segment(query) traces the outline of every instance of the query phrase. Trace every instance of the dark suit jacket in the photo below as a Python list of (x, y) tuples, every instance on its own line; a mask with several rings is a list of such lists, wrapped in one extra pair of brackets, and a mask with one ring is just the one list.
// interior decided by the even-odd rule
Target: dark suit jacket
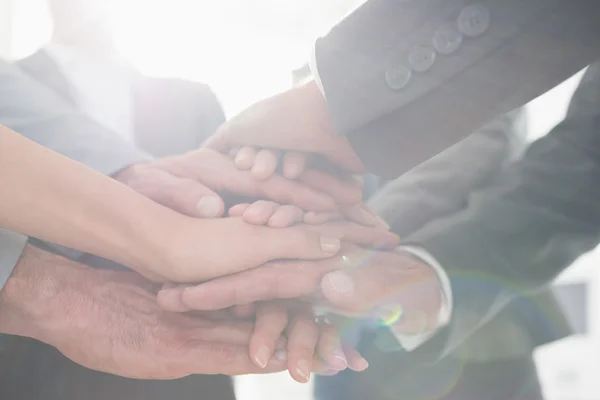
[[(394, 399), (423, 400), (437, 398), (445, 400), (464, 399), (508, 400), (517, 399), (539, 400), (543, 398), (540, 389), (532, 354), (537, 346), (559, 339), (570, 334), (570, 329), (552, 293), (548, 290), (531, 297), (519, 298), (462, 343), (460, 347), (438, 362), (435, 358), (439, 344), (435, 339), (409, 354), (399, 348), (386, 328), (380, 328), (371, 334), (364, 334), (359, 348), (370, 362), (369, 370), (359, 374), (345, 372), (333, 378), (317, 378), (316, 392), (318, 400), (356, 400), (368, 398), (374, 400), (390, 400)], [(469, 199), (474, 193), (488, 189), (498, 175), (521, 157), (527, 146), (527, 129), (521, 109), (496, 119), (476, 133), (387, 185), (369, 201), (369, 205), (391, 225), (391, 229), (402, 237), (407, 237), (431, 223), (465, 211), (469, 206)]]
[(555, 86), (600, 57), (600, 2), (592, 0), (369, 0), (316, 43), (317, 68), (334, 122), (340, 134), (347, 135), (369, 169), (381, 175), (396, 177), (457, 142), (494, 118), (520, 106)]
[(600, 63), (595, 63), (588, 69), (572, 99), (566, 118), (545, 137), (535, 142), (521, 160), (499, 176), (492, 186), (471, 196), (469, 207), (457, 215), (439, 221), (404, 239), (426, 249), (442, 264), (450, 276), (455, 302), (452, 323), (440, 336), (442, 354), (447, 354), (473, 332), (495, 316), (511, 299), (524, 293), (529, 293), (548, 283), (582, 254), (593, 249), (600, 241)]
[[(157, 157), (179, 154), (195, 149), (225, 121), (224, 113), (215, 95), (208, 85), (172, 78), (150, 78), (139, 75), (133, 86), (133, 103), (135, 142), (138, 147)], [(22, 71), (51, 89), (72, 106), (76, 106), (74, 90), (51, 57), (45, 51), (41, 50), (31, 56), (16, 62)]]

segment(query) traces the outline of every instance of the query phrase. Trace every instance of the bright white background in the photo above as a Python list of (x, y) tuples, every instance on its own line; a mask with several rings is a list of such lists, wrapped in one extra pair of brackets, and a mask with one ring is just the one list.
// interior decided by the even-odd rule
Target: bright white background
[[(159, 76), (175, 76), (209, 83), (222, 101), (229, 115), (236, 113), (252, 102), (289, 87), (291, 83), (291, 70), (300, 66), (308, 60), (314, 38), (325, 31), (362, 0), (128, 0), (99, 0), (109, 2), (113, 24), (120, 49), (144, 74)], [(20, 58), (32, 52), (49, 38), (51, 25), (44, 0), (12, 0), (14, 17), (12, 43), (10, 56)]]

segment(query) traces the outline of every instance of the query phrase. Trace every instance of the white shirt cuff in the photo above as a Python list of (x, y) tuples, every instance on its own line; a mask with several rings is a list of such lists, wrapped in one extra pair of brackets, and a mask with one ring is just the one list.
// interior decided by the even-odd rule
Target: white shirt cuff
[(325, 96), (324, 88), (318, 72), (316, 56), (316, 53), (314, 47), (309, 60), (309, 67), (313, 76), (315, 82), (323, 95)]
[(420, 334), (409, 335), (404, 333), (396, 332), (393, 325), (389, 327), (391, 331), (405, 351), (412, 351), (427, 342), (441, 328), (447, 325), (450, 321), (453, 307), (452, 290), (449, 278), (447, 274), (436, 259), (425, 250), (419, 247), (407, 246), (401, 246), (400, 249), (413, 255), (419, 258), (431, 266), (436, 272), (441, 285), (442, 304), (438, 316), (438, 329)]

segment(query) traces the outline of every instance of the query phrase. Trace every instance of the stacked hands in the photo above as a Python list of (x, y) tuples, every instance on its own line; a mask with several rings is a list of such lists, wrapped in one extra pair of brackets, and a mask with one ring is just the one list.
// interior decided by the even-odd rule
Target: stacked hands
[[(429, 295), (431, 310), (439, 309), (439, 290), (435, 273), (428, 268), (423, 271), (413, 267), (416, 263), (408, 255), (394, 251), (399, 241), (386, 224), (361, 203), (362, 185), (358, 179), (322, 161), (316, 166), (315, 158), (298, 152), (279, 153), (271, 150), (243, 147), (224, 154), (206, 147), (191, 154), (139, 165), (118, 175), (117, 179), (158, 202), (189, 216), (206, 218), (201, 225), (193, 218), (183, 218), (180, 225), (165, 226), (170, 254), (167, 260), (159, 258), (142, 263), (138, 271), (156, 282), (170, 281), (157, 294), (158, 303), (164, 311), (181, 313), (184, 317), (219, 323), (219, 336), (213, 339), (223, 343), (236, 332), (235, 345), (248, 345), (246, 352), (249, 361), (222, 363), (219, 372), (228, 374), (270, 372), (287, 369), (297, 382), (307, 382), (311, 373), (331, 375), (348, 368), (358, 371), (366, 370), (368, 363), (357, 351), (341, 343), (339, 333), (327, 320), (315, 318), (314, 306), (344, 315), (385, 319), (397, 314), (401, 303), (405, 316), (400, 320), (406, 333), (423, 331), (429, 322), (409, 314), (415, 290)], [(226, 197), (236, 199), (228, 209), (228, 217), (216, 219), (224, 214)], [(170, 265), (168, 276), (164, 272), (164, 264)], [(154, 270), (157, 259), (161, 264)]]
[[(279, 160), (276, 152), (245, 147), (232, 150), (228, 156), (206, 147), (195, 152), (194, 157), (176, 157), (134, 167), (137, 171), (124, 171), (116, 177), (129, 186), (163, 204), (190, 216), (207, 218), (223, 216), (227, 197), (234, 198), (237, 203), (228, 208), (228, 218), (204, 220), (207, 234), (200, 233), (195, 219), (184, 218), (184, 226), (173, 227), (169, 234), (173, 248), (182, 249), (172, 254), (170, 277), (152, 270), (141, 272), (154, 281), (205, 282), (198, 285), (167, 283), (158, 293), (158, 304), (165, 310), (226, 324), (227, 330), (221, 325), (219, 340), (224, 341), (236, 331), (230, 325), (244, 326), (250, 362), (260, 371), (270, 372), (287, 367), (292, 377), (299, 382), (307, 382), (311, 373), (331, 375), (348, 368), (358, 371), (366, 370), (368, 363), (356, 350), (342, 344), (337, 330), (325, 320), (316, 318), (312, 307), (325, 299), (319, 290), (319, 280), (328, 272), (342, 267), (347, 256), (339, 256), (361, 249), (392, 249), (398, 245), (398, 237), (389, 232), (386, 224), (361, 204), (362, 184), (349, 174), (337, 170), (335, 174), (309, 167), (307, 157), (300, 153), (289, 152)], [(156, 190), (157, 176), (163, 176), (162, 180), (169, 190)], [(275, 269), (285, 270), (286, 276), (280, 278), (271, 272)], [(207, 267), (199, 270), (195, 264), (205, 259)], [(242, 201), (256, 198), (268, 198), (273, 200)], [(191, 193), (189, 186), (197, 187), (197, 191)], [(210, 295), (216, 289), (219, 296)], [(223, 292), (215, 286), (226, 287)], [(240, 289), (239, 282), (246, 287)]]
[[(289, 370), (295, 380), (306, 383), (312, 373), (333, 375), (347, 368), (362, 372), (369, 364), (356, 350), (341, 343), (339, 332), (325, 319), (315, 318), (315, 308), (346, 316), (384, 320), (393, 325), (394, 333), (413, 334), (436, 328), (442, 293), (435, 270), (397, 247), (400, 239), (388, 230), (388, 226), (361, 203), (363, 187), (354, 175), (365, 171), (345, 138), (335, 135), (328, 121), (321, 93), (313, 85), (301, 88), (298, 96), (283, 95), (257, 104), (224, 125), (201, 149), (185, 154), (133, 165), (113, 175), (116, 180), (166, 208), (137, 201), (140, 208), (151, 206), (155, 218), (147, 219), (148, 212), (132, 213), (131, 226), (120, 226), (125, 234), (118, 233), (113, 260), (126, 264), (138, 273), (91, 269), (65, 259), (61, 268), (41, 268), (48, 254), (28, 247), (1, 294), (3, 303), (10, 304), (13, 298), (22, 298), (11, 307), (5, 307), (6, 319), (23, 322), (11, 333), (30, 336), (54, 346), (72, 360), (90, 368), (132, 378), (171, 379), (193, 374), (223, 374), (232, 375)], [(291, 127), (288, 135), (279, 134), (282, 126)], [(127, 210), (137, 207), (128, 202)]]

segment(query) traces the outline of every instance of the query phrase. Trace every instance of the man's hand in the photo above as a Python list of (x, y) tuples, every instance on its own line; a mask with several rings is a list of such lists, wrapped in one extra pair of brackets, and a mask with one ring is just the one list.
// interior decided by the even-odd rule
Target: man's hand
[(295, 88), (255, 104), (221, 126), (215, 135), (207, 140), (204, 146), (226, 152), (234, 148), (242, 146), (250, 146), (301, 151), (320, 154), (332, 163), (349, 172), (363, 172), (364, 168), (360, 160), (345, 137), (336, 135), (329, 114), (327, 104), (320, 90), (314, 81), (303, 86)]
[(192, 374), (226, 374), (230, 375), (281, 371), (286, 368), (285, 360), (270, 359), (265, 368), (256, 367), (247, 355), (253, 328), (251, 323), (214, 320), (164, 312), (156, 305), (155, 286), (134, 273), (95, 270), (28, 246), (0, 295), (0, 326), (3, 333), (32, 337), (56, 347), (70, 359), (88, 368), (131, 378), (154, 379), (173, 379)]
[(228, 156), (209, 149), (200, 149), (183, 155), (170, 157), (128, 167), (114, 175), (115, 179), (157, 202), (186, 215), (197, 217), (212, 218), (221, 216), (224, 211), (224, 203), (220, 195), (226, 194), (255, 199), (268, 199), (284, 204), (292, 204), (309, 211), (330, 211), (335, 209), (338, 203), (351, 204), (360, 201), (361, 188), (353, 182), (343, 182), (320, 172), (308, 170), (303, 172), (309, 176), (312, 187), (300, 181), (287, 179), (278, 174), (262, 181), (255, 180), (251, 172), (239, 170)]
[(442, 304), (440, 283), (433, 268), (401, 250), (384, 252), (364, 249), (348, 245), (340, 254), (329, 259), (315, 262), (294, 261), (269, 263), (262, 267), (208, 282), (195, 286), (185, 286), (161, 290), (158, 295), (159, 304), (166, 309), (180, 311), (197, 309), (214, 310), (238, 304), (246, 304), (264, 300), (301, 297), (312, 298), (315, 303), (343, 315), (376, 318), (394, 326), (395, 331), (408, 334), (419, 333), (437, 328), (437, 318)]

